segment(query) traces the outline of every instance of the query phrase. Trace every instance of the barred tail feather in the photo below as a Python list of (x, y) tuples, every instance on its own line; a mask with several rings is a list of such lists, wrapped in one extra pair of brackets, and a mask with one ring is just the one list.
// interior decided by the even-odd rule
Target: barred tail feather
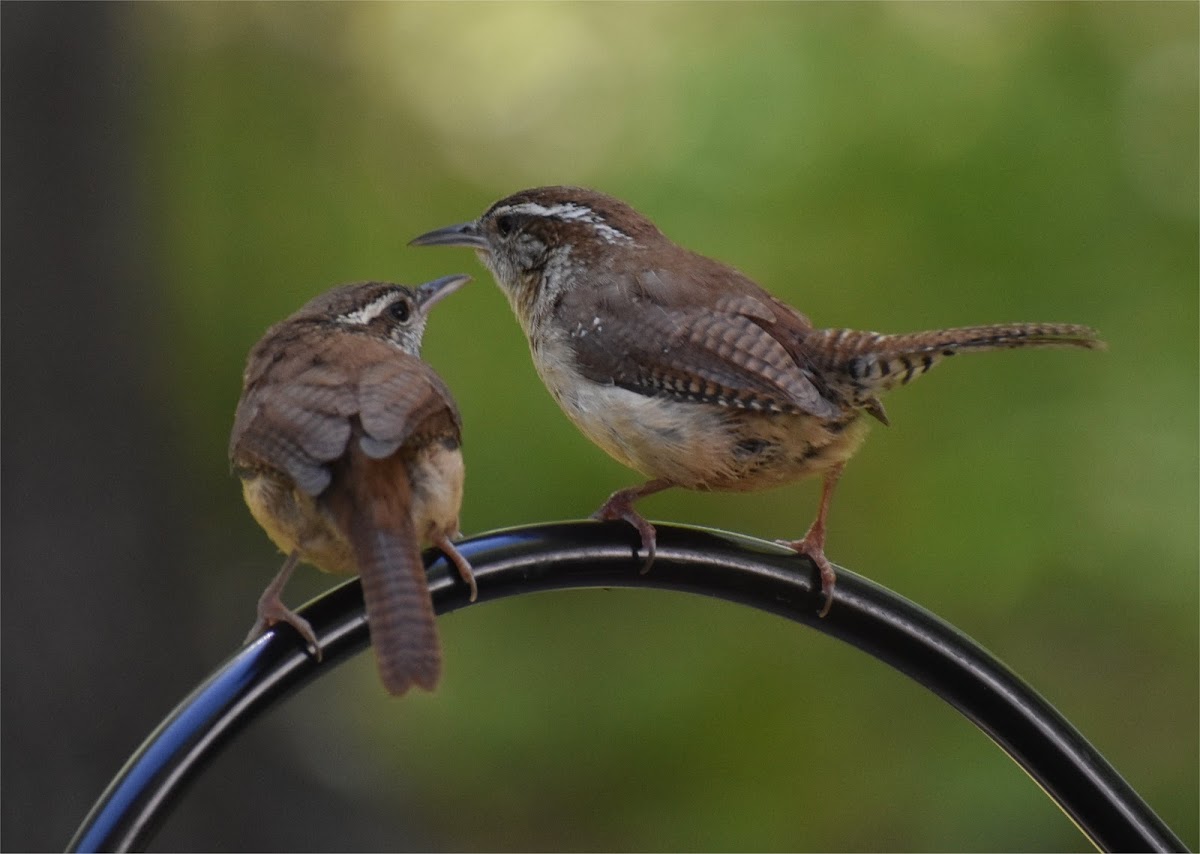
[(351, 442), (347, 455), (335, 469), (334, 483), (323, 496), (352, 547), (360, 576), (369, 631), (381, 680), (388, 692), (399, 697), (415, 685), (429, 691), (435, 690), (441, 674), (441, 650), (419, 542), (411, 520), (411, 488), (401, 454), (378, 460), (367, 457), (356, 440)]
[(1020, 323), (968, 327), (893, 335), (842, 329), (814, 330), (809, 339), (822, 367), (846, 375), (862, 401), (909, 381), (923, 374), (943, 359), (959, 352), (1025, 348), (1067, 348), (1104, 349), (1106, 345), (1092, 328), (1077, 324)]
[(384, 529), (368, 529), (353, 536), (360, 573), (370, 634), (381, 679), (388, 692), (396, 696), (403, 695), (414, 685), (428, 691), (436, 689), (441, 673), (441, 652), (432, 605), (417, 541), (411, 531), (403, 534)]

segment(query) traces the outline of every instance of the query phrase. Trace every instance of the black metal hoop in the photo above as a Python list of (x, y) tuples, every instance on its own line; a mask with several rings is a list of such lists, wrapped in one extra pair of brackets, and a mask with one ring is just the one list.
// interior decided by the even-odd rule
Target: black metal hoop
[[(632, 529), (621, 523), (573, 522), (504, 530), (464, 540), (458, 546), (475, 568), (481, 602), (544, 590), (589, 587), (651, 587), (692, 593), (734, 601), (789, 618), (845, 641), (905, 673), (962, 712), (1026, 770), (1100, 850), (1188, 851), (1182, 842), (1089, 743), (1055, 709), (982, 647), (936, 616), (848, 570), (839, 569), (834, 606), (826, 619), (815, 616), (822, 600), (811, 562), (771, 543), (722, 532), (658, 524), (658, 556), (651, 572), (642, 576)], [(302, 611), (321, 641), (324, 659), (320, 664), (305, 652), (297, 635), (288, 626), (275, 630), (233, 655), (165, 719), (120, 771), (83, 822), (68, 851), (142, 850), (183, 790), (228, 739), (277, 700), (365, 648), (370, 642), (357, 578), (313, 600)], [(425, 553), (434, 605), (440, 614), (467, 606), (467, 590), (438, 551)]]

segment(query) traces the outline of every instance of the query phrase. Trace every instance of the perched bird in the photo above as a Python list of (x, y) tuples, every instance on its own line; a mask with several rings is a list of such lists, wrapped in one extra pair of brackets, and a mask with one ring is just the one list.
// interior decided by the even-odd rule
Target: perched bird
[(301, 559), (331, 573), (360, 573), (369, 629), (382, 682), (390, 694), (402, 695), (413, 685), (433, 691), (441, 673), (441, 650), (420, 550), (422, 542), (431, 542), (455, 564), (473, 599), (477, 592), (470, 565), (450, 541), (458, 535), (464, 474), (460, 414), (446, 385), (419, 356), (428, 311), (470, 279), (456, 274), (414, 288), (381, 281), (340, 286), (318, 297), (269, 330), (250, 352), (230, 441), (230, 457), (252, 515), (287, 557), (278, 575), (263, 593), (248, 641), (278, 621), (293, 625), (320, 658), (320, 645), (309, 623), (284, 605), (279, 594)]
[(578, 428), (612, 457), (649, 478), (644, 484), (615, 492), (593, 516), (603, 520), (624, 519), (639, 531), (648, 569), (655, 555), (655, 528), (634, 509), (636, 500), (673, 486), (702, 490), (749, 491), (776, 486), (815, 474), (824, 478), (818, 515), (803, 538), (785, 543), (814, 562), (821, 574), (824, 617), (831, 605), (836, 575), (824, 552), (828, 508), (843, 467), (865, 439), (869, 417), (888, 423), (879, 395), (928, 371), (937, 361), (960, 352), (1027, 347), (1103, 347), (1095, 331), (1083, 325), (1047, 323), (1002, 324), (893, 335), (842, 329), (816, 329), (806, 316), (774, 297), (736, 269), (676, 245), (647, 218), (617, 198), (584, 188), (554, 186), (525, 190), (496, 202), (474, 221), (430, 231), (410, 243), (472, 247), (506, 295), (528, 339), (535, 368), (553, 397)]

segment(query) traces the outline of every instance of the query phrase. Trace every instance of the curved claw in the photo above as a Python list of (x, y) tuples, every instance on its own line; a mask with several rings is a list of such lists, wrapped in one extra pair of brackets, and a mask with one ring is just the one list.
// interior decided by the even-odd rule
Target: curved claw
[(455, 566), (461, 578), (469, 586), (469, 601), (473, 603), (477, 600), (478, 590), (472, 567), (465, 557), (460, 553), (449, 538), (443, 534), (435, 537), (432, 542)]
[(824, 603), (817, 615), (822, 618), (827, 616), (833, 604), (833, 595), (836, 582), (836, 574), (831, 563), (824, 554), (823, 543), (812, 542), (809, 537), (797, 541), (775, 540), (777, 544), (787, 547), (808, 558), (816, 565), (819, 571), (821, 583), (821, 591), (824, 597)]
[(627, 522), (637, 530), (640, 536), (642, 549), (646, 552), (647, 556), (638, 573), (644, 575), (649, 571), (656, 557), (656, 528), (631, 507), (624, 509), (610, 509), (608, 502), (599, 510), (592, 514), (591, 518), (601, 521), (614, 521), (619, 520)]
[(257, 619), (243, 643), (249, 643), (273, 626), (281, 622), (291, 625), (306, 642), (309, 650), (315, 657), (318, 662), (322, 660), (322, 651), (310, 623), (287, 607), (281, 599), (282, 590), (299, 561), (300, 557), (298, 551), (293, 551), (288, 556), (279, 572), (260, 597), (257, 606)]
[[(826, 557), (824, 551), (827, 516), (833, 493), (844, 467), (844, 463), (838, 463), (824, 473), (820, 502), (817, 516), (803, 538), (797, 541), (779, 540), (778, 543), (794, 550), (799, 554), (809, 557), (816, 565), (820, 574), (822, 592), (825, 598), (823, 606), (817, 614), (822, 618), (827, 616), (832, 606), (836, 575), (831, 563)], [(881, 405), (878, 416), (883, 413)]]
[(641, 544), (647, 555), (639, 573), (645, 575), (650, 569), (656, 557), (656, 531), (653, 525), (637, 512), (633, 505), (636, 500), (669, 487), (672, 483), (662, 480), (654, 480), (640, 486), (618, 491), (612, 494), (609, 499), (590, 517), (600, 521), (612, 521), (619, 520), (627, 522), (637, 530), (641, 539)]
[(260, 601), (257, 619), (243, 643), (249, 643), (274, 626), (280, 623), (285, 623), (293, 627), (305, 641), (308, 650), (318, 662), (322, 660), (322, 651), (310, 622), (288, 608), (277, 597), (272, 601)]

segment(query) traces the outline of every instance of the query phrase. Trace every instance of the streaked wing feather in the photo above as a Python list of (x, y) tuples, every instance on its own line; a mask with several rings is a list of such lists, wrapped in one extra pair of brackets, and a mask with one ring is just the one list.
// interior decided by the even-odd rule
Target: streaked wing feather
[(365, 434), (362, 447), (369, 455), (378, 457), (388, 445), (398, 447), (414, 435), (445, 430), (461, 433), (461, 418), (452, 397), (442, 381), (430, 367), (419, 359), (405, 354), (393, 354), (390, 359), (372, 364), (361, 375), (358, 385), (359, 414)]
[[(838, 407), (821, 394), (814, 368), (800, 363), (770, 331), (777, 315), (768, 303), (751, 294), (734, 292), (720, 298), (711, 310), (669, 302), (662, 293), (678, 293), (668, 288), (660, 272), (633, 276), (634, 286), (624, 291), (611, 285), (601, 299), (592, 298), (594, 309), (564, 304), (564, 310), (586, 319), (574, 327), (569, 339), (582, 373), (597, 382), (610, 382), (639, 393), (748, 409), (833, 415)], [(634, 309), (642, 313), (636, 325), (614, 322), (613, 315)]]
[(231, 442), (231, 456), (237, 461), (283, 470), (306, 494), (317, 495), (328, 486), (331, 478), (326, 465), (344, 452), (351, 430), (347, 417), (354, 409), (353, 392), (337, 384), (345, 377), (324, 363), (295, 365), (279, 362), (260, 371), (239, 402)]
[[(372, 458), (382, 458), (395, 452), (413, 433), (450, 424), (461, 430), (458, 412), (445, 386), (426, 364), (382, 341), (360, 336), (340, 336), (323, 341), (306, 360), (279, 360), (262, 366), (252, 361), (252, 378), (239, 404), (231, 440), (231, 456), (237, 464), (252, 464), (283, 470), (306, 494), (319, 495), (330, 483), (329, 464), (344, 456), (353, 431), (352, 420), (357, 415), (362, 425), (361, 447)], [(340, 365), (364, 365), (355, 383)]]

